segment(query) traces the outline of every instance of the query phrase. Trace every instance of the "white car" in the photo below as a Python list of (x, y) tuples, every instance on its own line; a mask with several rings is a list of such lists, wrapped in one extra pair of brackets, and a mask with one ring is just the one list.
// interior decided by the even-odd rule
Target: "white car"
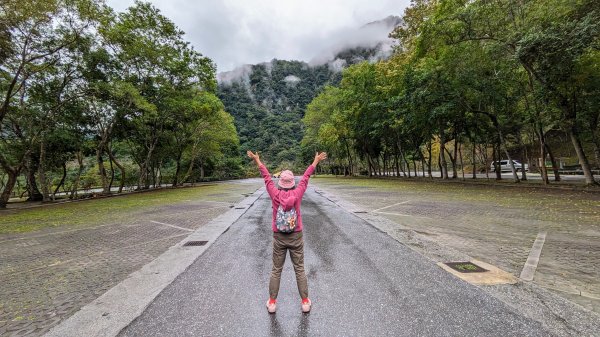
[[(511, 166), (508, 160), (500, 160), (499, 163), (500, 171), (503, 172), (512, 171)], [(515, 168), (516, 171), (520, 171), (524, 169), (526, 171), (528, 171), (528, 165), (526, 164), (521, 164), (519, 161), (515, 160), (511, 160), (514, 164)], [(496, 162), (492, 162), (490, 168), (491, 172), (495, 172), (496, 168)]]

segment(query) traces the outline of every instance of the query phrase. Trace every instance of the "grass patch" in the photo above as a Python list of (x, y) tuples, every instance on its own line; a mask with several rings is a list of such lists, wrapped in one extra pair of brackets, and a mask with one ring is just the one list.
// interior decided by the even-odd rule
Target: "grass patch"
[(49, 227), (54, 227), (66, 225), (92, 225), (121, 220), (129, 219), (137, 213), (157, 207), (182, 202), (186, 200), (224, 200), (223, 196), (215, 198), (208, 195), (217, 193), (221, 195), (228, 192), (233, 194), (227, 199), (241, 199), (243, 191), (248, 193), (249, 187), (239, 184), (217, 184), (213, 185), (202, 185), (195, 187), (172, 189), (165, 189), (140, 193), (135, 193), (121, 196), (51, 205), (26, 209), (4, 211), (0, 212), (0, 234), (29, 232)]

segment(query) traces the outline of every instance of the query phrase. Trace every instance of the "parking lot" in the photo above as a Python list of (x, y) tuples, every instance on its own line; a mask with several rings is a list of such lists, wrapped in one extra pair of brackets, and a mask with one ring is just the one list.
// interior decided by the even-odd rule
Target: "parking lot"
[(314, 185), (338, 195), (369, 212), (378, 214), (448, 247), (461, 251), (477, 259), (491, 263), (519, 277), (536, 238), (541, 231), (547, 233), (533, 282), (600, 313), (600, 243), (600, 193), (563, 189), (543, 189), (523, 187), (447, 183), (422, 180), (319, 177), (311, 181)]
[[(45, 227), (24, 233), (0, 233), (0, 336), (40, 336), (53, 326), (96, 298), (197, 229), (228, 210), (237, 202), (260, 187), (261, 180), (243, 180), (174, 190), (170, 189), (84, 202), (45, 206), (32, 209), (0, 213), (0, 226), (24, 229), (29, 220), (45, 223)], [(64, 219), (71, 221), (56, 225), (54, 219)]]

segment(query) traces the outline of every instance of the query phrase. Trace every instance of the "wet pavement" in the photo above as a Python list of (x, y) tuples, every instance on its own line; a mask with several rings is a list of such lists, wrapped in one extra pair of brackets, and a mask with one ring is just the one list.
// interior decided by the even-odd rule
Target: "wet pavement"
[(139, 318), (121, 332), (121, 336), (422, 336), (546, 336), (555, 334), (480, 288), (461, 281), (440, 268), (433, 262), (362, 220), (338, 207), (309, 188), (302, 205), (305, 246), (305, 262), (313, 308), (310, 314), (301, 314), (300, 301), (289, 257), (283, 271), (277, 314), (269, 315), (264, 307), (268, 296), (267, 286), (271, 267), (271, 217), (270, 202), (266, 194), (183, 273), (161, 293)]

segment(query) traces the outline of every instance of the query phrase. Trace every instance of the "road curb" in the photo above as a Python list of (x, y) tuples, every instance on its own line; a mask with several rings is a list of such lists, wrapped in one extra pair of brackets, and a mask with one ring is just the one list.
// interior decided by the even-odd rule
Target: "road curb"
[[(222, 234), (252, 206), (266, 190), (262, 187), (227, 211), (200, 228), (156, 258), (96, 299), (82, 308), (72, 316), (51, 329), (44, 337), (54, 337), (83, 336), (90, 337), (111, 337), (116, 336), (145, 310), (161, 292), (181, 274), (219, 238)], [(204, 246), (182, 246), (189, 241), (208, 241)]]

